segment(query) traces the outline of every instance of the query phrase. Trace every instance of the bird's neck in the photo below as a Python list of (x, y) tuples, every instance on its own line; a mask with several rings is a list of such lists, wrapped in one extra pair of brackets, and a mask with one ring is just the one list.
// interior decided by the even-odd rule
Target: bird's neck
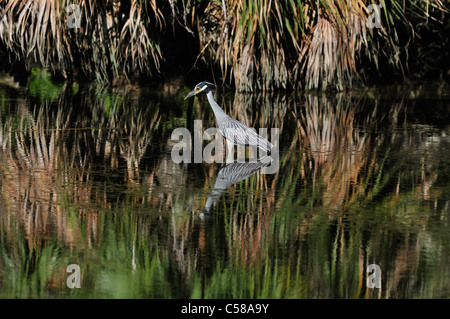
[(207, 93), (207, 97), (210, 104), (213, 110), (216, 117), (223, 115), (226, 115), (222, 108), (218, 105), (214, 99), (214, 97), (212, 91), (210, 91)]

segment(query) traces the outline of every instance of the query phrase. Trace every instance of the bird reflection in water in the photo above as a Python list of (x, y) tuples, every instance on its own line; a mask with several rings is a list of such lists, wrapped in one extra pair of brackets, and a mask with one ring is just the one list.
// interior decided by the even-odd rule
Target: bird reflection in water
[(224, 167), (219, 171), (214, 185), (211, 194), (208, 198), (206, 202), (204, 211), (209, 212), (214, 202), (216, 202), (229, 186), (241, 182), (270, 164), (273, 158), (267, 155), (260, 158), (255, 162), (238, 163), (233, 163), (229, 164)]

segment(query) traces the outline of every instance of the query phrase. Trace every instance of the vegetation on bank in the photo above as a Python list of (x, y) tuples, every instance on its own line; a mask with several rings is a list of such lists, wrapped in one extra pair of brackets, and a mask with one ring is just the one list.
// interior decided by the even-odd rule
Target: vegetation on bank
[(394, 75), (447, 77), (449, 39), (444, 35), (449, 29), (448, 11), (440, 0), (384, 0), (380, 2), (364, 0), (281, 0), (226, 0), (222, 1), (198, 0), (149, 1), (37, 0), (0, 0), (0, 68), (15, 72), (28, 71), (37, 64), (67, 79), (94, 80), (116, 83), (141, 79), (192, 75), (213, 77), (216, 82), (230, 84), (242, 91), (261, 91), (288, 88), (321, 89), (331, 88), (341, 90), (354, 84), (371, 82)]

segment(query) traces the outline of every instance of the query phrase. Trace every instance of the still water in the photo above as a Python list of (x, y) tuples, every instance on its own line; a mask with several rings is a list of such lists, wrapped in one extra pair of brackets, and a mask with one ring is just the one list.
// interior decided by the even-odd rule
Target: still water
[[(205, 98), (196, 99), (192, 105), (182, 99), (192, 87), (153, 89), (149, 87), (102, 88), (98, 86), (56, 85), (34, 80), (25, 89), (4, 84), (0, 85), (0, 298), (450, 298), (450, 103), (448, 86), (435, 84), (370, 89), (342, 94), (307, 94), (289, 93), (250, 95), (216, 92), (216, 99), (229, 115), (255, 128), (279, 128), (279, 170), (274, 174), (264, 174), (256, 168), (249, 176), (226, 187), (213, 186), (232, 171), (246, 170), (245, 164), (230, 166), (218, 163), (173, 163), (170, 152), (177, 141), (170, 140), (172, 131), (180, 127), (191, 128), (194, 120), (202, 120), (204, 129), (216, 126), (214, 115)], [(381, 288), (368, 288), (366, 267), (375, 263), (381, 268)], [(67, 266), (77, 264), (81, 272), (80, 288), (67, 288)]]

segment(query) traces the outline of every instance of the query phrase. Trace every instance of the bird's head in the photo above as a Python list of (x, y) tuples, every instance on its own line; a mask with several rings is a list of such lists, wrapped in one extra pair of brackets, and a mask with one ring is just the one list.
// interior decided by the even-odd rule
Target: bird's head
[(196, 85), (194, 89), (185, 97), (185, 100), (200, 93), (207, 93), (211, 91), (215, 86), (214, 84), (207, 82), (200, 82), (200, 83)]

